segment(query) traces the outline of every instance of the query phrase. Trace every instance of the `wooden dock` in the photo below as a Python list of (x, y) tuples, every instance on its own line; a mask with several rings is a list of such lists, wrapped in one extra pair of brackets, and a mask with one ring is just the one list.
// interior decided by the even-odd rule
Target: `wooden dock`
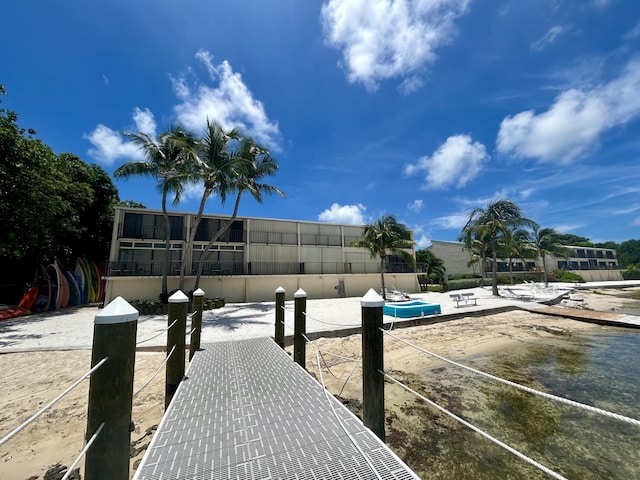
[(399, 458), (332, 395), (326, 395), (323, 387), (269, 338), (257, 338), (245, 340), (227, 341), (204, 345), (194, 356), (185, 379), (180, 385), (134, 477), (139, 480), (214, 479), (412, 479), (418, 478)]

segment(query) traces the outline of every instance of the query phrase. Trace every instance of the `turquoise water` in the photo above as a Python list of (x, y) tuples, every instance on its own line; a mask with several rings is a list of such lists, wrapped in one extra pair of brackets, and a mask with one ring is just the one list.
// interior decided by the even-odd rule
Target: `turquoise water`
[[(538, 397), (448, 366), (431, 369), (422, 388), (425, 395), (495, 437), (569, 479), (640, 479), (640, 427)], [(528, 386), (640, 420), (640, 331), (612, 329), (603, 329), (593, 333), (556, 338), (535, 343), (525, 343), (492, 356), (474, 358), (465, 362), (479, 369)], [(408, 407), (406, 412), (415, 415), (415, 426), (421, 434), (405, 440), (410, 453), (406, 461), (424, 478), (460, 478), (483, 479), (508, 478), (551, 478), (545, 474), (455, 422), (425, 406)]]

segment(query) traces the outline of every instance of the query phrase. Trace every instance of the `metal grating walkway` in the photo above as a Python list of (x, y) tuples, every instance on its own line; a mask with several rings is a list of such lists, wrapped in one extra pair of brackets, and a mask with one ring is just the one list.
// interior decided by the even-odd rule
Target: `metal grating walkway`
[[(139, 480), (184, 479), (413, 479), (419, 478), (351, 413), (338, 401), (331, 396), (327, 399), (321, 386), (301, 368), (269, 337), (245, 340), (228, 341), (205, 345), (194, 357), (187, 373), (165, 415), (134, 477)], [(340, 425), (329, 402), (333, 402), (338, 417), (377, 471), (376, 475)]]

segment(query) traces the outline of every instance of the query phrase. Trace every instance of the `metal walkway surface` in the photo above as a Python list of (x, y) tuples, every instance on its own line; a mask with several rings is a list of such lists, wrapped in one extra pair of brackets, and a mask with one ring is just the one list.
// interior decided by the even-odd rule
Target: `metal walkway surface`
[(206, 344), (193, 358), (185, 379), (180, 385), (134, 477), (138, 480), (189, 479), (412, 479), (418, 478), (399, 458), (332, 395), (325, 395), (323, 388), (269, 337)]

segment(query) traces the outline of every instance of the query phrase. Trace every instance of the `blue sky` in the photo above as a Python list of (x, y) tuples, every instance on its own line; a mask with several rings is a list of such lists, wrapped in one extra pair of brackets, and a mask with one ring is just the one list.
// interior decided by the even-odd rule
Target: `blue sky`
[[(420, 249), (432, 240), (456, 240), (468, 212), (494, 199), (509, 198), (540, 225), (602, 241), (640, 238), (640, 3), (635, 0), (385, 0), (221, 0), (217, 1), (117, 0), (91, 2), (35, 0), (10, 3), (0, 18), (0, 82), (8, 88), (2, 106), (18, 111), (20, 126), (33, 128), (57, 153), (72, 152), (109, 172), (140, 155), (119, 133), (123, 131), (161, 132), (177, 121), (199, 132), (209, 117), (229, 128), (237, 127), (270, 148), (281, 168), (269, 181), (286, 192), (286, 198), (266, 197), (262, 206), (245, 197), (239, 215), (343, 223), (365, 223), (390, 212), (413, 229)], [(160, 198), (151, 180), (116, 181), (122, 198), (160, 209)], [(185, 212), (196, 211), (200, 194), (196, 189), (174, 209)], [(218, 197), (208, 200), (207, 213), (230, 213), (233, 202), (221, 207)]]

